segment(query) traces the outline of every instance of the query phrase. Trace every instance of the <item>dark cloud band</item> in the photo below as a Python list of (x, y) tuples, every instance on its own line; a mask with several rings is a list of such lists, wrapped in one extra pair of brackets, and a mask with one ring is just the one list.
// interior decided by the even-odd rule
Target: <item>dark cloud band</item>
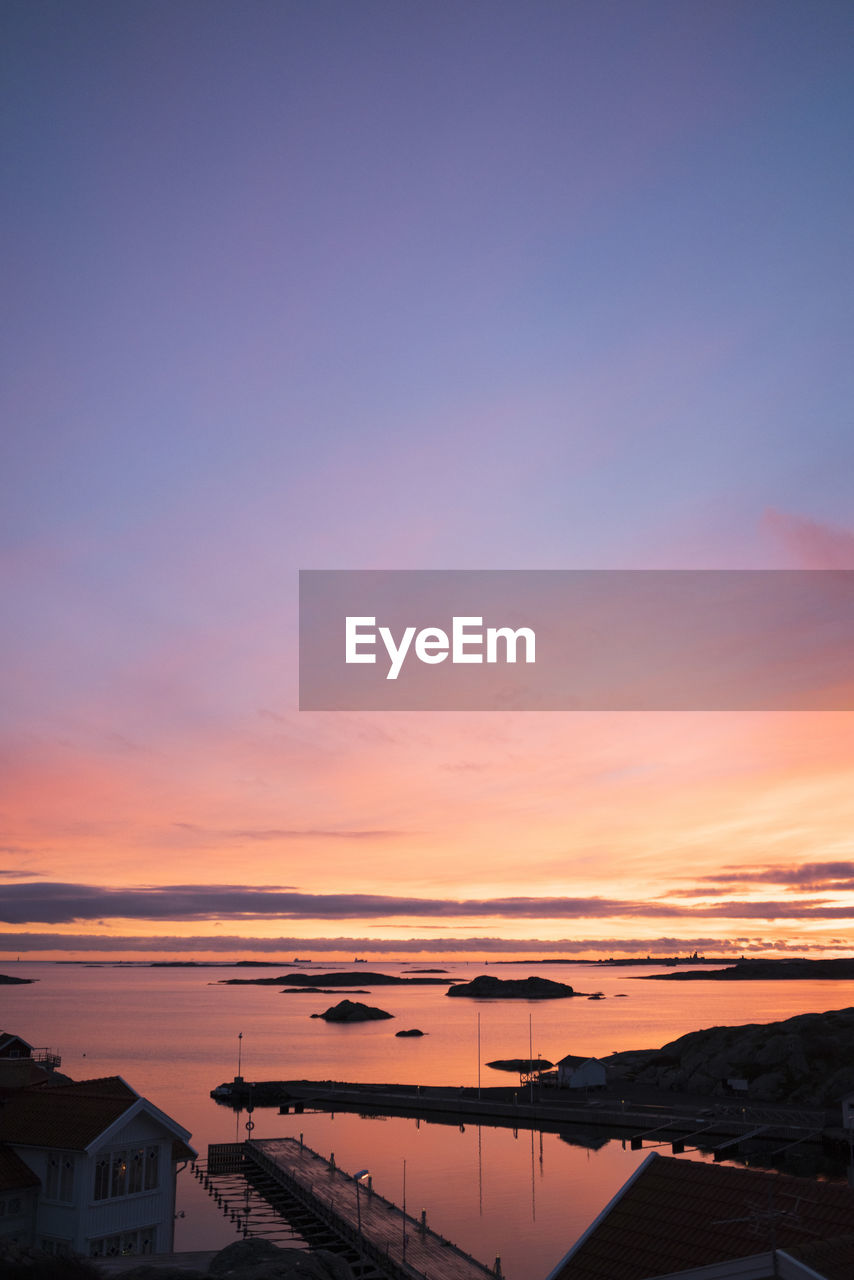
[(795, 950), (799, 953), (812, 950), (825, 950), (833, 945), (801, 943), (793, 946), (786, 942), (751, 939), (676, 938), (667, 936), (641, 940), (613, 938), (582, 940), (567, 939), (553, 940), (532, 939), (510, 940), (494, 937), (375, 939), (360, 937), (289, 937), (263, 938), (219, 935), (215, 937), (153, 936), (0, 932), (0, 952), (35, 953), (48, 951), (77, 952), (135, 952), (148, 954), (215, 953), (231, 957), (243, 953), (277, 954), (284, 957), (281, 964), (289, 964), (293, 955), (334, 952), (365, 952), (387, 956), (410, 955), (428, 952), (454, 954), (473, 953), (568, 956), (594, 953), (669, 956), (695, 951), (723, 956)]
[(683, 918), (832, 920), (854, 918), (854, 907), (818, 900), (750, 901), (716, 901), (710, 904), (686, 905), (669, 901), (644, 902), (596, 897), (510, 897), (487, 899), (436, 899), (367, 894), (311, 894), (274, 886), (250, 887), (227, 885), (209, 886), (189, 885), (143, 886), (124, 889), (53, 882), (5, 884), (0, 892), (0, 921), (10, 924), (66, 924), (95, 919), (183, 920), (298, 919), (330, 920), (443, 918), (460, 920), (475, 917), (507, 919)]

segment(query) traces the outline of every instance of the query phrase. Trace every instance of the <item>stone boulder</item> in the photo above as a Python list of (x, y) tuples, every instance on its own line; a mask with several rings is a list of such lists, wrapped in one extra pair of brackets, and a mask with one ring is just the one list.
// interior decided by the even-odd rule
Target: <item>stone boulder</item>
[(345, 1260), (325, 1250), (311, 1251), (279, 1247), (266, 1239), (257, 1238), (237, 1241), (226, 1247), (211, 1261), (208, 1274), (213, 1277), (232, 1277), (236, 1280), (353, 1280), (353, 1272)]

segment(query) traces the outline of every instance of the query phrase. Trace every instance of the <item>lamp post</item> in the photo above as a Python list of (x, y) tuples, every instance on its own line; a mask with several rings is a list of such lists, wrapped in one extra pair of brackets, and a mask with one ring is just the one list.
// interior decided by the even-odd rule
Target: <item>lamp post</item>
[(369, 1169), (365, 1168), (353, 1175), (355, 1183), (356, 1189), (357, 1225), (359, 1240), (360, 1257), (362, 1252), (362, 1232), (360, 1202), (360, 1186), (361, 1182), (369, 1173)]
[(242, 1044), (243, 1034), (242, 1032), (238, 1034), (238, 1070), (236, 1079), (237, 1083), (242, 1081), (241, 1068), (242, 1070)]
[(407, 1239), (406, 1226), (406, 1157), (403, 1160), (403, 1204), (402, 1247), (402, 1260), (405, 1267), (406, 1255), (406, 1243)]

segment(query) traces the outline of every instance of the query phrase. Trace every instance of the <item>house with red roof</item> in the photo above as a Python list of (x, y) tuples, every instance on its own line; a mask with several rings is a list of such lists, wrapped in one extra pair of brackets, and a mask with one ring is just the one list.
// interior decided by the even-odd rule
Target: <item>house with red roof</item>
[(546, 1280), (791, 1280), (851, 1280), (854, 1275), (854, 1191), (845, 1183), (820, 1182), (761, 1170), (661, 1156), (652, 1152), (553, 1270)]
[(0, 1108), (0, 1237), (62, 1257), (75, 1253), (94, 1258), (172, 1251), (177, 1171), (197, 1154), (189, 1144), (190, 1134), (118, 1076), (86, 1081), (31, 1085), (6, 1096)]

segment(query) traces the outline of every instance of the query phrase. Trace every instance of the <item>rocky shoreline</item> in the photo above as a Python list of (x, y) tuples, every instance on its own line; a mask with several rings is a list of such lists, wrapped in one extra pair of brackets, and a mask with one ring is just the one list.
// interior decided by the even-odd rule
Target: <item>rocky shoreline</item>
[(833, 1106), (854, 1089), (854, 1007), (840, 1010), (806, 1014), (771, 1023), (713, 1027), (688, 1033), (654, 1051), (632, 1051), (605, 1059), (606, 1066), (626, 1081), (670, 1091), (717, 1096), (738, 1094), (753, 1101), (823, 1106)]

